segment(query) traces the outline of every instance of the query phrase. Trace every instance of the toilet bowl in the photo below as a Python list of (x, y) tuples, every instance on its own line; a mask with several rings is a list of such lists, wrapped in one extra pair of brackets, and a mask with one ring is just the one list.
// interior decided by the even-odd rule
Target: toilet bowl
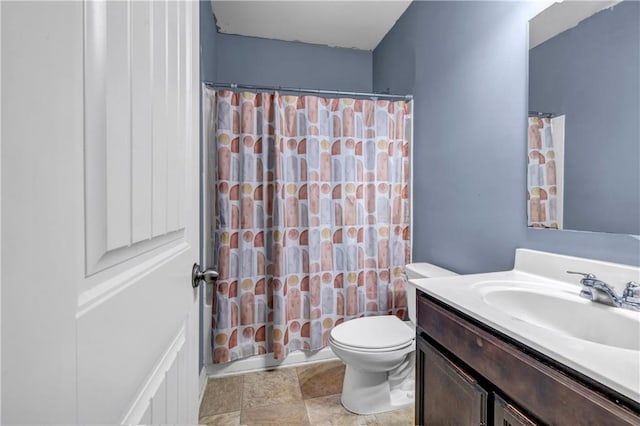
[[(416, 294), (415, 287), (406, 285), (410, 321), (403, 321), (392, 315), (358, 318), (347, 321), (333, 328), (329, 338), (329, 345), (336, 356), (345, 363), (346, 368), (341, 399), (343, 405), (347, 410), (362, 415), (373, 414), (408, 407), (414, 405), (415, 335), (415, 306)], [(425, 263), (418, 263), (405, 266), (408, 279), (453, 275), (453, 272)]]

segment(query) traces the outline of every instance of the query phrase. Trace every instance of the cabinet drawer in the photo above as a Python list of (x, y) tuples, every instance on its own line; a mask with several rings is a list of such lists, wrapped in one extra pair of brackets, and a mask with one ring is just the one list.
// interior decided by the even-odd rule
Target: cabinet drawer
[(505, 401), (499, 396), (494, 393), (494, 426), (538, 426), (534, 421), (530, 419), (513, 406)]
[(423, 331), (431, 338), (491, 383), (525, 410), (531, 413), (545, 423), (551, 424), (612, 425), (640, 425), (640, 418), (629, 411), (573, 379), (524, 353), (519, 349), (469, 322), (455, 313), (443, 308), (420, 293), (417, 302), (418, 323), (419, 331)]

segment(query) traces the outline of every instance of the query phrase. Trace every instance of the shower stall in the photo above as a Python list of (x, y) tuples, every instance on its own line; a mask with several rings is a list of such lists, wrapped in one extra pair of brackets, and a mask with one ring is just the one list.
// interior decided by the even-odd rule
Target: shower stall
[(408, 96), (230, 85), (203, 84), (203, 134), (203, 248), (207, 265), (219, 271), (219, 280), (207, 287), (204, 302), (204, 360), (211, 375), (334, 358), (326, 343), (332, 327), (356, 317), (392, 314), (404, 319), (407, 305), (403, 267), (411, 257), (411, 186), (412, 98)]

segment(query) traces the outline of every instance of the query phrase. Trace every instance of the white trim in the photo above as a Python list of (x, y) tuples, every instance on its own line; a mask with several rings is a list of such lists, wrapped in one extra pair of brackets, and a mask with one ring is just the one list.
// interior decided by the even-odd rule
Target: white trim
[(414, 233), (414, 224), (413, 220), (414, 216), (413, 212), (414, 202), (413, 194), (414, 182), (413, 166), (414, 162), (414, 134), (415, 102), (412, 100), (408, 102), (411, 104), (411, 137), (409, 147), (409, 165), (410, 173), (408, 186), (409, 184), (409, 230), (410, 228), (409, 242), (411, 249), (409, 263), (413, 263), (413, 259), (414, 241), (413, 237)]
[[(211, 186), (215, 187), (215, 149), (209, 150), (211, 139), (216, 136), (209, 133), (210, 115), (215, 115), (214, 106), (210, 103), (215, 100), (215, 91), (203, 84), (200, 89), (201, 98), (202, 120), (201, 130), (202, 134), (202, 150), (201, 197), (202, 207), (201, 211), (202, 217), (202, 250), (201, 263), (203, 269), (215, 267), (212, 234), (215, 226), (214, 213), (214, 202), (209, 195), (209, 191), (204, 189)], [(205, 366), (212, 363), (211, 348), (211, 340), (212, 296), (214, 289), (214, 284), (207, 284), (202, 286), (202, 304), (203, 326), (201, 331), (202, 347), (202, 359)]]
[(205, 366), (203, 366), (200, 372), (199, 379), (199, 402), (198, 406), (200, 407), (201, 404), (203, 399), (206, 388), (207, 383), (208, 381), (207, 370)]
[(551, 126), (553, 146), (553, 150), (555, 154), (556, 182), (556, 222), (560, 230), (564, 229), (563, 216), (564, 218), (564, 174), (565, 130), (565, 115), (561, 115), (551, 119)]
[(182, 326), (176, 337), (173, 340), (169, 347), (156, 366), (138, 394), (133, 403), (120, 422), (120, 424), (139, 424), (150, 405), (150, 403), (160, 387), (165, 380), (166, 374), (177, 359), (179, 353), (184, 346), (186, 340), (185, 327)]
[(273, 358), (273, 354), (258, 355), (223, 364), (210, 364), (206, 366), (207, 373), (208, 377), (221, 377), (265, 370), (266, 369), (276, 369), (280, 368), (307, 365), (327, 361), (338, 360), (338, 358), (328, 346), (320, 350), (312, 352), (297, 351), (289, 354), (286, 359), (282, 361), (278, 361)]
[(190, 250), (191, 246), (186, 242), (182, 241), (174, 247), (163, 251), (159, 254), (115, 276), (88, 290), (81, 293), (78, 298), (78, 312), (76, 316), (78, 319), (88, 312), (121, 292), (137, 282), (145, 276), (179, 256), (186, 251)]
[[(2, 199), (1, 192), (2, 184), (1, 178), (2, 164), (2, 108), (1, 106), (2, 102), (0, 102), (0, 219), (2, 216)], [(2, 277), (2, 232), (1, 219), (0, 221), (0, 323), (2, 318), (1, 311), (2, 304), (1, 301)], [(2, 36), (0, 30), (0, 101), (2, 98)], [(1, 358), (2, 349), (1, 326), (0, 329), (0, 384), (2, 384), (2, 356)], [(2, 386), (0, 385), (0, 424), (2, 423)], [(0, 27), (2, 20), (2, 6), (0, 3)]]
[[(112, 250), (103, 250), (103, 252), (91, 266), (87, 262), (85, 276), (89, 278), (125, 262), (160, 248), (165, 247), (173, 242), (181, 240), (184, 236), (184, 227), (176, 230), (167, 232), (166, 234), (154, 237), (151, 239), (134, 243), (128, 246), (119, 248)], [(89, 258), (88, 252), (85, 257)]]

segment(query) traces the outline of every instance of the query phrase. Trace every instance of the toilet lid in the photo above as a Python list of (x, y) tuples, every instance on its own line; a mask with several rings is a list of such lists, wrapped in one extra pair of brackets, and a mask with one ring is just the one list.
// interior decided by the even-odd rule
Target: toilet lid
[(359, 318), (347, 321), (333, 328), (330, 335), (333, 340), (343, 345), (351, 347), (371, 349), (377, 349), (400, 346), (409, 342), (415, 337), (413, 330), (397, 317), (392, 315)]

